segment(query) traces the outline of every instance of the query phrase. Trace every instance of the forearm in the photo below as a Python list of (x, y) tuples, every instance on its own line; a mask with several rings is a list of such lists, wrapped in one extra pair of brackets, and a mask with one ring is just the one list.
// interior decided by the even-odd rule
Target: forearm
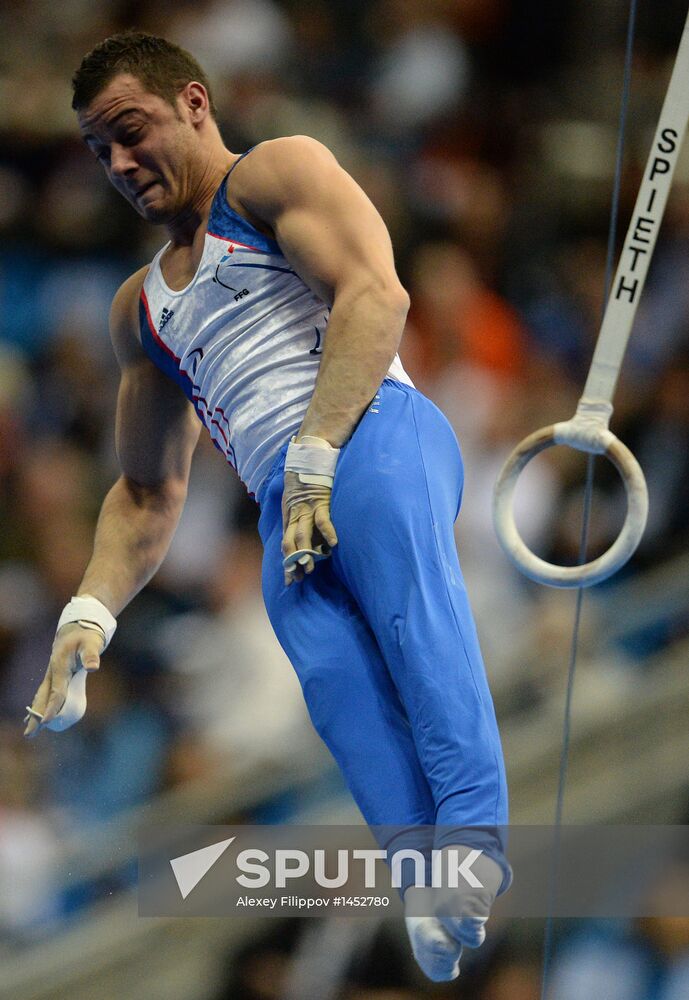
[(78, 590), (79, 594), (85, 593), (98, 598), (115, 617), (146, 584), (158, 569), (168, 549), (183, 507), (186, 492), (184, 487), (159, 489), (139, 486), (121, 476), (107, 495), (101, 509), (96, 530), (93, 554)]
[(322, 437), (335, 447), (339, 447), (349, 439), (362, 414), (373, 398), (394, 358), (401, 338), (408, 307), (408, 299), (402, 288), (392, 293), (367, 289), (357, 293), (336, 297), (331, 312), (318, 376), (313, 395), (298, 434)]

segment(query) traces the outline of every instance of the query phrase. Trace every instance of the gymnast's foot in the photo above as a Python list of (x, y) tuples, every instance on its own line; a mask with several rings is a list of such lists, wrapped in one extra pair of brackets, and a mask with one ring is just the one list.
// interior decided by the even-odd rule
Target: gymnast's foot
[[(459, 974), (459, 963), (463, 946), (447, 933), (438, 918), (430, 916), (405, 916), (405, 922), (415, 959), (422, 970), (429, 979), (435, 982), (449, 981), (455, 979)], [(405, 902), (410, 893), (426, 892), (429, 890), (409, 888), (405, 894)]]
[[(490, 915), (492, 906), (504, 880), (504, 872), (497, 863), (482, 853), (477, 859), (471, 862), (470, 871), (479, 885), (474, 886), (467, 884), (456, 889), (445, 888), (436, 890), (434, 913), (448, 934), (464, 946), (471, 948), (479, 948), (486, 938), (485, 925)], [(472, 848), (457, 846), (446, 849), (458, 851), (457, 857), (460, 864), (470, 856)]]
[(472, 848), (456, 845), (444, 849), (444, 855), (449, 851), (457, 852), (454, 857), (459, 865), (469, 859), (471, 875), (477, 884), (461, 883), (459, 888), (444, 888), (410, 887), (405, 894), (405, 919), (415, 958), (426, 975), (434, 981), (450, 981), (459, 975), (459, 962), (463, 947), (478, 948), (486, 937), (485, 927), (493, 903), (504, 880), (504, 873), (497, 863), (483, 854), (471, 861)]

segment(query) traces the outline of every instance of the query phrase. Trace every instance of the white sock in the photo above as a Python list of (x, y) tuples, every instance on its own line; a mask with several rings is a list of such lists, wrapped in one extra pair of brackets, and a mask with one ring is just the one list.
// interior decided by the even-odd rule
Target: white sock
[[(462, 952), (462, 945), (447, 933), (438, 919), (430, 916), (406, 916), (405, 922), (415, 960), (428, 978), (435, 982), (449, 981), (457, 978), (459, 974), (459, 962)], [(405, 895), (416, 890), (410, 888)]]
[[(463, 947), (478, 948), (486, 938), (485, 925), (490, 915), (490, 910), (503, 880), (503, 872), (499, 864), (482, 854), (469, 867), (482, 887), (473, 887), (467, 883), (455, 889), (410, 886), (405, 893), (405, 921), (415, 959), (425, 974), (433, 981), (447, 981), (455, 979), (459, 974), (459, 963)], [(457, 852), (457, 861), (460, 865), (474, 849), (460, 845), (453, 845), (445, 849)]]
[[(504, 876), (499, 864), (482, 854), (471, 866), (471, 871), (481, 884), (481, 888), (475, 888), (467, 884), (456, 889), (436, 889), (432, 912), (436, 915), (447, 933), (459, 943), (471, 948), (478, 948), (484, 941), (486, 936), (485, 925), (490, 915), (490, 911)], [(458, 845), (444, 849), (458, 851), (458, 861), (461, 863), (473, 849)]]

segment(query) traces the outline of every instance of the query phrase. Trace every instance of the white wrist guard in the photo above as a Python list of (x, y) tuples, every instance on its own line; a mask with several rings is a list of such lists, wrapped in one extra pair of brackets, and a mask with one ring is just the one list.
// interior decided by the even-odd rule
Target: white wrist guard
[(98, 631), (102, 633), (105, 643), (103, 651), (107, 648), (115, 632), (117, 625), (116, 620), (102, 603), (97, 599), (88, 595), (82, 595), (72, 598), (63, 611), (58, 622), (56, 632), (65, 625), (71, 623), (79, 623), (81, 627)]
[(334, 448), (324, 439), (308, 435), (302, 437), (298, 443), (294, 436), (288, 447), (285, 463), (285, 471), (297, 472), (301, 483), (312, 485), (320, 485), (332, 487), (335, 471), (340, 449)]

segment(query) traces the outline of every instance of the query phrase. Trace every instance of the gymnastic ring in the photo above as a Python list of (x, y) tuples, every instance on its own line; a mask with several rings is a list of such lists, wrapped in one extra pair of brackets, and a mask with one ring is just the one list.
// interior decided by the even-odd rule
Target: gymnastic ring
[[(592, 586), (608, 578), (623, 566), (635, 551), (644, 532), (648, 511), (648, 492), (643, 472), (630, 450), (606, 428), (599, 428), (587, 441), (581, 433), (572, 435), (562, 434), (569, 424), (557, 424), (542, 428), (525, 438), (508, 457), (498, 477), (493, 495), (493, 516), (496, 533), (504, 550), (513, 563), (527, 576), (534, 581), (557, 588), (571, 588)], [(581, 451), (605, 454), (616, 467), (624, 483), (627, 496), (627, 515), (619, 536), (609, 549), (595, 560), (581, 565), (564, 567), (549, 563), (535, 555), (522, 540), (515, 523), (512, 501), (517, 479), (528, 462), (542, 451), (556, 444), (566, 444)]]

